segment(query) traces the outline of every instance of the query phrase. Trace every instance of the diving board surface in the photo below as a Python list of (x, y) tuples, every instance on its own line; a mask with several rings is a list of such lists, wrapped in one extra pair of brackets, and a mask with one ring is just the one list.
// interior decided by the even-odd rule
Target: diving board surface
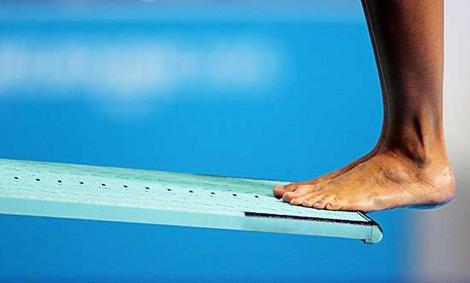
[(363, 213), (357, 212), (339, 212), (313, 209), (290, 205), (272, 196), (272, 187), (283, 182), (240, 178), (222, 177), (129, 169), (0, 159), (0, 214), (23, 215), (155, 224), (240, 230), (337, 237), (363, 240), (367, 243), (378, 243), (382, 238), (382, 231), (379, 225)]

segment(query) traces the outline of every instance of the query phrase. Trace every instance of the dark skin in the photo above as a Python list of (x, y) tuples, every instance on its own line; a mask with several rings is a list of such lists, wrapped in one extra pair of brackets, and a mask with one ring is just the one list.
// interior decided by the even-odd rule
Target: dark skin
[(448, 160), (444, 138), (443, 117), (443, 0), (363, 0), (363, 6), (369, 29), (381, 82), (384, 108), (384, 119), (381, 135), (377, 144), (369, 154), (336, 171), (308, 181), (274, 187), (274, 195), (294, 205), (331, 210), (358, 210), (367, 212), (402, 207), (425, 207), (441, 205), (450, 201), (455, 193), (455, 180)]

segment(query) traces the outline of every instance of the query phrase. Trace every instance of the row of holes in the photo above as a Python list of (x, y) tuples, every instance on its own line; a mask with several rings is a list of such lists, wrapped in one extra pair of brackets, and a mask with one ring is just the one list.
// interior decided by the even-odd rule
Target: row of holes
[[(36, 178), (35, 181), (40, 182), (41, 180), (42, 179)], [(19, 180), (19, 177), (15, 176), (14, 178), (15, 180)], [(60, 179), (56, 181), (61, 184), (62, 183), (62, 179), (61, 181)], [(104, 183), (101, 184), (102, 187), (106, 187), (106, 184)], [(146, 190), (150, 190), (150, 187), (146, 186), (145, 188)], [(84, 182), (82, 181), (78, 182), (82, 185), (84, 185)], [(194, 193), (194, 191), (192, 190), (187, 191), (190, 193)], [(127, 185), (123, 185), (123, 187), (127, 189), (128, 187)], [(211, 196), (216, 194), (215, 192), (211, 192)], [(235, 197), (238, 195), (234, 193), (231, 195)], [(167, 191), (172, 191), (172, 189), (167, 188)], [(253, 197), (257, 198), (260, 196), (256, 195)]]

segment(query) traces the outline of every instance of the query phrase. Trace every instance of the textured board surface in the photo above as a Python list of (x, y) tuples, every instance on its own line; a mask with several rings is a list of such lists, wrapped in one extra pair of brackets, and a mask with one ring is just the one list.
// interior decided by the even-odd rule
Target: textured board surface
[(272, 181), (175, 173), (78, 165), (9, 160), (0, 160), (0, 214), (10, 214), (84, 219), (159, 224), (286, 233), (350, 238), (363, 240), (370, 243), (380, 242), (383, 233), (376, 223), (360, 212), (338, 212), (312, 209), (290, 205), (278, 200), (272, 196), (272, 186), (281, 182)]

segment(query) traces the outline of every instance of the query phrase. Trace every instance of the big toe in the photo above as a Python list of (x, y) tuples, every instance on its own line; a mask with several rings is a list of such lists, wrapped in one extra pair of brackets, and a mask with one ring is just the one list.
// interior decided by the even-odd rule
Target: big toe
[(285, 186), (279, 185), (278, 185), (274, 187), (273, 192), (274, 196), (277, 198), (281, 198), (285, 191)]
[(278, 198), (282, 198), (285, 193), (294, 191), (297, 189), (298, 185), (297, 183), (289, 183), (291, 184), (283, 185), (279, 185), (275, 186), (273, 192), (274, 196)]

